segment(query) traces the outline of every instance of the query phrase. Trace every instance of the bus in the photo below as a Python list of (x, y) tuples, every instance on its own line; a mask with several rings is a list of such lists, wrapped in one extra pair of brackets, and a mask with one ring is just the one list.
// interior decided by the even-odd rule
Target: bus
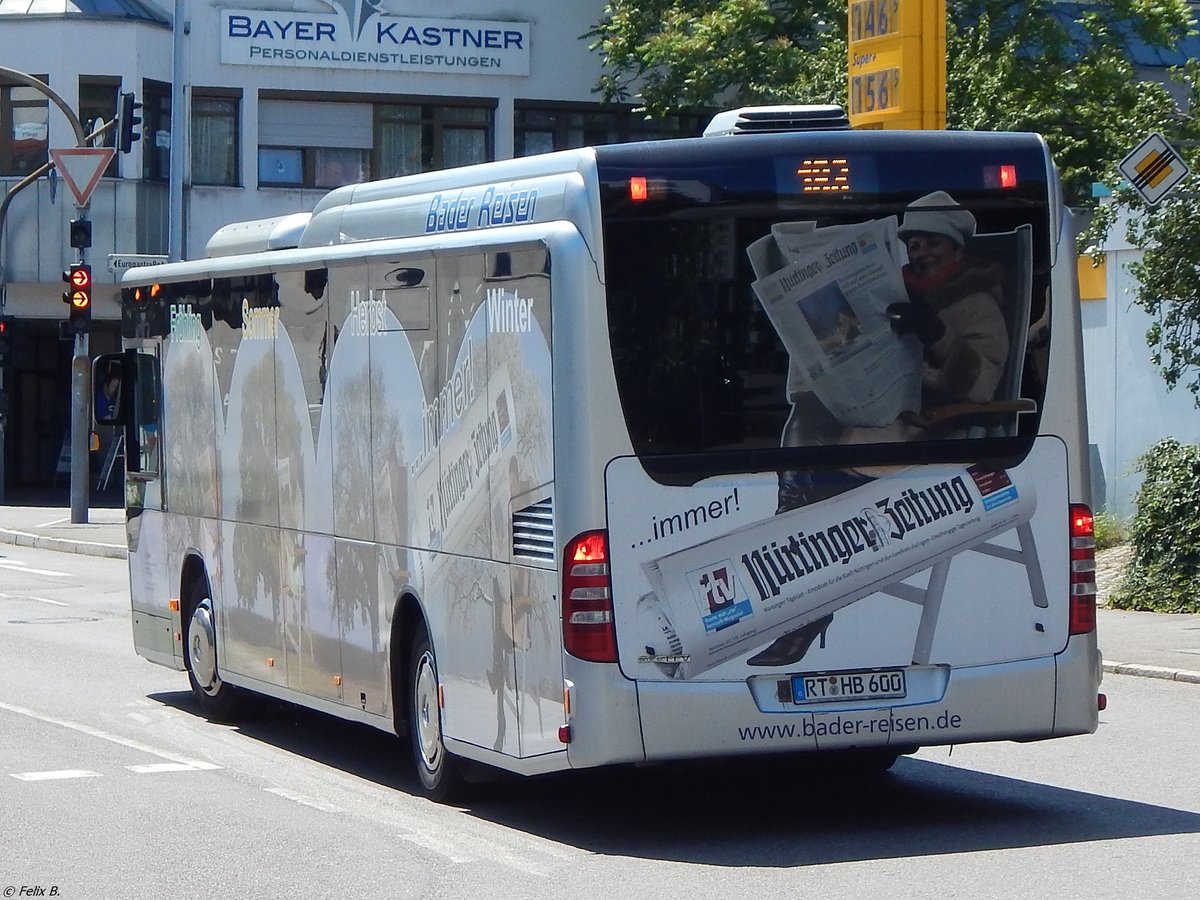
[(445, 799), (476, 763), (526, 775), (606, 765), (779, 754), (841, 756), (882, 771), (918, 747), (1092, 733), (1101, 704), (1078, 298), (1072, 228), (1048, 149), (1038, 135), (795, 128), (766, 109), (708, 136), (563, 151), (336, 188), (308, 213), (228, 225), (214, 233), (204, 258), (129, 270), (122, 280), (123, 351), (96, 359), (97, 376), (121, 385), (110, 423), (123, 435), (134, 647), (145, 659), (185, 672), (203, 713), (221, 719), (249, 694), (265, 695), (380, 728), (410, 742), (421, 791)]

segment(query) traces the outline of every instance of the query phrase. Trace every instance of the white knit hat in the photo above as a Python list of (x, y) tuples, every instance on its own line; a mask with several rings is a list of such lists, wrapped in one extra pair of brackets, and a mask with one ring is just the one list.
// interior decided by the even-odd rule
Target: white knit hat
[(928, 233), (946, 236), (962, 247), (975, 233), (976, 220), (970, 212), (959, 205), (947, 192), (938, 190), (912, 201), (908, 206), (898, 233), (903, 241), (912, 233)]

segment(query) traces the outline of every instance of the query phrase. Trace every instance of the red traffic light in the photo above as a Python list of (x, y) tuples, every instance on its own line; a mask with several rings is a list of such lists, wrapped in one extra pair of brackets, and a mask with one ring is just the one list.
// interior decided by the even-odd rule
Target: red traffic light
[(62, 275), (70, 287), (63, 295), (63, 301), (70, 306), (69, 323), (76, 333), (87, 331), (89, 327), (91, 312), (92, 275), (90, 266), (85, 264), (75, 264)]
[(72, 311), (90, 309), (92, 281), (92, 276), (90, 266), (82, 264), (72, 265), (69, 270), (63, 273), (63, 280), (69, 284), (70, 288), (63, 296), (63, 300), (72, 307)]

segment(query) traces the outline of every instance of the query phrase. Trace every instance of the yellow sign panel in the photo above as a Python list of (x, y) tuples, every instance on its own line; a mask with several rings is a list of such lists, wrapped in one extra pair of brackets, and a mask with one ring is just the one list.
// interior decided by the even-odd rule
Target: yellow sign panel
[(848, 71), (849, 117), (853, 128), (922, 129), (940, 129), (945, 127), (945, 0), (849, 0)]
[(850, 16), (849, 29), (849, 40), (857, 41), (899, 33), (900, 29), (899, 0), (851, 0), (849, 7)]

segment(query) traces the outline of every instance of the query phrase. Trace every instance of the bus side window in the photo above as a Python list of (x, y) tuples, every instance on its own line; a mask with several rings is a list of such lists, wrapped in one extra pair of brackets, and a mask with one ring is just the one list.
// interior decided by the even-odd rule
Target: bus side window
[(138, 452), (134, 460), (128, 461), (137, 465), (136, 471), (156, 474), (159, 470), (159, 431), (160, 389), (159, 360), (154, 356), (143, 353), (132, 354), (136, 369), (133, 396), (131, 425), (136, 434)]
[(126, 381), (126, 357), (122, 354), (108, 354), (96, 358), (93, 363), (92, 382), (94, 391), (93, 406), (93, 418), (98, 426), (119, 426), (127, 424), (125, 397), (127, 396), (125, 389)]

